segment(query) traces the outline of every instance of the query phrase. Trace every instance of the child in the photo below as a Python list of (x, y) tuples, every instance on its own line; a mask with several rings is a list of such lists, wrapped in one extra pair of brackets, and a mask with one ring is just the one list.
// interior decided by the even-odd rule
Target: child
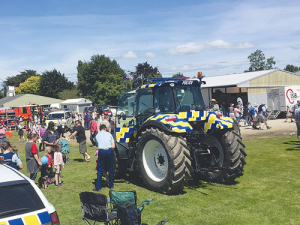
[(41, 166), (41, 176), (39, 180), (39, 185), (44, 189), (48, 189), (48, 166), (49, 165), (45, 164)]
[(51, 178), (49, 177), (53, 177), (53, 172), (52, 168), (53, 162), (51, 152), (52, 150), (50, 146), (47, 146), (45, 149), (45, 153), (46, 151), (45, 155), (48, 159), (47, 165), (48, 171), (48, 176), (47, 180), (50, 185), (52, 182)]
[(64, 164), (62, 155), (61, 150), (62, 149), (61, 145), (55, 145), (54, 159), (55, 175), (55, 185), (56, 187), (60, 187), (62, 183), (60, 179), (61, 168), (64, 168)]
[(20, 122), (18, 126), (19, 130), (18, 132), (19, 138), (19, 143), (23, 143), (21, 142), (22, 136), (25, 143), (25, 141), (23, 127), (23, 122)]
[(12, 149), (14, 154), (16, 154), (19, 159), (20, 159), (18, 152), (18, 148), (15, 146), (14, 145)]
[[(103, 173), (103, 175), (106, 179), (106, 183), (108, 186), (109, 182), (109, 178), (108, 175), (107, 170), (104, 170)], [(98, 156), (99, 150), (96, 150), (95, 155), (97, 159), (96, 160), (96, 165), (98, 161)], [(95, 169), (96, 171), (97, 169), (97, 165)]]

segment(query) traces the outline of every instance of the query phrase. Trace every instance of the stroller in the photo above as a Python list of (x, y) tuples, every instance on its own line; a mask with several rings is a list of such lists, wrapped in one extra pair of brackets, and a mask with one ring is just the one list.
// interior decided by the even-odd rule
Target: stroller
[(61, 152), (63, 156), (63, 159), (64, 163), (69, 164), (69, 159), (68, 155), (70, 152), (69, 146), (67, 141), (59, 141), (58, 144), (59, 144), (63, 147), (62, 148)]

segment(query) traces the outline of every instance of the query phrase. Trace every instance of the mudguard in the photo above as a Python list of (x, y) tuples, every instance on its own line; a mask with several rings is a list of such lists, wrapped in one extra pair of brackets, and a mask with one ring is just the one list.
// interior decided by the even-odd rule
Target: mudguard
[[(204, 121), (204, 125), (203, 129), (205, 133), (209, 132), (216, 129), (229, 129), (233, 128), (234, 124), (233, 120), (231, 118), (219, 115), (214, 112), (206, 111), (190, 111), (188, 112), (181, 112), (178, 114), (156, 114), (148, 118), (145, 122), (141, 127), (142, 128), (151, 125), (158, 127), (164, 130), (168, 129), (167, 131), (171, 132), (180, 133), (192, 132), (193, 128), (189, 122), (196, 121)], [(128, 123), (119, 128), (116, 128), (117, 134), (117, 142), (128, 143), (130, 140), (131, 135), (137, 135), (133, 134), (134, 130), (134, 126)], [(170, 120), (171, 117), (174, 120)]]

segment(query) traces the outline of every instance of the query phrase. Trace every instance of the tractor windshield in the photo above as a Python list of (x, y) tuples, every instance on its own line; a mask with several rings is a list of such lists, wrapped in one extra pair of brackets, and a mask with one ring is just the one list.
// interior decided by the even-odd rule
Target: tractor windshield
[(199, 86), (177, 86), (173, 88), (174, 91), (174, 95), (177, 109), (178, 112), (186, 112), (191, 110), (202, 111), (200, 110), (205, 110), (205, 106), (202, 95), (201, 90)]

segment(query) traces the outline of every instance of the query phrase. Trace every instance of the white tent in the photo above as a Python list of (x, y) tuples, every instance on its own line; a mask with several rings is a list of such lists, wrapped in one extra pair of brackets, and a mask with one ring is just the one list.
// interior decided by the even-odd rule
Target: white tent
[(90, 99), (83, 98), (80, 98), (76, 99), (68, 99), (62, 102), (61, 103), (61, 108), (69, 108), (71, 111), (74, 110), (79, 113), (82, 114), (84, 110), (85, 106), (86, 107), (92, 106), (92, 101), (88, 100)]

